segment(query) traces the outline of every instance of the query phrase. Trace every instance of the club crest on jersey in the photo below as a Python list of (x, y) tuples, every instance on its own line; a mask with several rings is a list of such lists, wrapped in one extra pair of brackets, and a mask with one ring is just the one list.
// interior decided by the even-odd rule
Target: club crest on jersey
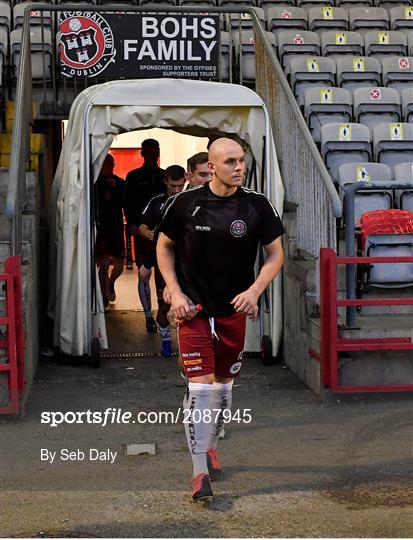
[(230, 230), (231, 234), (235, 237), (241, 237), (245, 235), (247, 230), (247, 226), (245, 222), (241, 220), (236, 220), (232, 222), (230, 226)]
[(60, 37), (59, 52), (62, 74), (67, 77), (81, 76), (86, 77), (96, 77), (105, 70), (109, 63), (114, 61), (115, 54), (113, 33), (107, 21), (98, 13), (89, 13), (77, 15), (72, 12), (64, 12), (61, 17), (59, 31), (60, 29)]

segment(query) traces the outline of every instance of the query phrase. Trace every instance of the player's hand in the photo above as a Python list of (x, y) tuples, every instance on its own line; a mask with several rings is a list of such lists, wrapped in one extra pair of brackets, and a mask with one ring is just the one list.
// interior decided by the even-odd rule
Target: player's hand
[(166, 304), (172, 304), (171, 296), (167, 287), (165, 287), (163, 291), (163, 299)]
[(152, 270), (147, 268), (143, 265), (139, 268), (139, 276), (141, 279), (141, 280), (145, 281), (145, 282), (149, 280), (151, 276)]
[(137, 225), (133, 224), (132, 223), (129, 227), (129, 234), (133, 236), (136, 236), (138, 233), (139, 227)]
[(257, 317), (258, 313), (258, 308), (257, 304), (258, 302), (259, 296), (255, 290), (250, 288), (245, 291), (237, 295), (231, 302), (233, 305), (236, 312), (241, 313), (245, 313), (251, 320), (255, 321)]
[(171, 295), (171, 301), (172, 309), (175, 313), (178, 320), (190, 320), (193, 316), (191, 309), (191, 301), (183, 292), (178, 292)]
[(145, 238), (149, 240), (149, 241), (153, 241), (154, 239), (155, 231), (153, 230), (147, 230), (145, 233)]

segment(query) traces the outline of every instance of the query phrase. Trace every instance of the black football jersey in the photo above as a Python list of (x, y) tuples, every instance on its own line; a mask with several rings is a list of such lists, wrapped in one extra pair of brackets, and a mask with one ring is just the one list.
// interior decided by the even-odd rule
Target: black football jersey
[(214, 194), (207, 183), (200, 187), (180, 193), (167, 202), (159, 230), (175, 242), (175, 260), (177, 276), (182, 291), (196, 304), (200, 303), (205, 313), (210, 316), (229, 315), (235, 311), (230, 302), (235, 296), (249, 288), (255, 280), (254, 267), (259, 243), (265, 246), (284, 233), (283, 225), (275, 208), (265, 195), (242, 187), (229, 197), (222, 197)]

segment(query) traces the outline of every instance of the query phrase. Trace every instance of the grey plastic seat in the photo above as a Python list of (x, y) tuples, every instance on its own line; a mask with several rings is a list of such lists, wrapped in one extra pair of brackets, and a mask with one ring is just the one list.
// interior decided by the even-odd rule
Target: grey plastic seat
[(391, 123), (396, 123), (401, 121), (401, 101), (398, 92), (394, 89), (383, 87), (364, 87), (353, 90), (354, 121), (367, 125), (371, 133), (374, 126), (380, 123), (386, 122)]
[(360, 33), (347, 31), (340, 32), (332, 31), (326, 31), (321, 34), (321, 48), (323, 56), (350, 54), (356, 56), (363, 56), (364, 52), (364, 40)]
[(155, 0), (139, 0), (139, 5), (142, 6), (149, 4), (164, 5), (169, 6), (174, 6), (176, 5), (174, 0), (156, 0), (156, 2), (153, 1)]
[(366, 7), (373, 6), (373, 0), (336, 0), (334, 4), (338, 7), (342, 7), (348, 9), (355, 7), (366, 6)]
[(349, 10), (349, 26), (351, 30), (355, 31), (377, 29), (381, 29), (385, 30), (389, 29), (389, 17), (386, 9), (377, 7), (354, 7)]
[[(231, 30), (237, 30), (240, 28), (244, 30), (253, 30), (253, 21), (252, 16), (248, 13), (233, 13), (229, 15), (230, 25)], [(266, 20), (264, 10), (260, 8), (255, 8), (256, 13), (263, 27), (265, 28), (265, 22)]]
[(256, 5), (254, 0), (217, 0), (217, 5), (222, 7), (229, 6), (233, 6), (237, 7), (242, 6), (250, 6), (254, 7)]
[(291, 87), (300, 107), (304, 104), (304, 92), (308, 87), (316, 85), (319, 86), (335, 86), (335, 65), (334, 61), (328, 58), (318, 57), (311, 57), (300, 55), (291, 59), (290, 66), (290, 75)]
[(232, 57), (232, 46), (233, 44), (231, 35), (227, 32), (221, 31), (220, 50), (220, 56), (219, 77), (220, 81), (227, 82), (231, 81), (230, 75), (231, 71)]
[(391, 31), (370, 31), (365, 33), (365, 53), (367, 56), (374, 55), (380, 55), (387, 54), (405, 56), (407, 52), (407, 37), (403, 32)]
[(207, 5), (212, 7), (216, 5), (215, 1), (213, 0), (179, 0), (179, 5), (195, 5), (199, 4), (200, 5)]
[[(30, 45), (31, 53), (32, 75), (32, 79), (42, 79), (51, 80), (52, 51), (51, 31), (43, 27), (43, 37), (42, 34), (42, 28), (38, 27), (31, 27), (30, 32)], [(14, 77), (17, 77), (20, 63), (22, 36), (22, 29), (20, 28), (11, 32), (10, 37), (10, 48), (13, 70), (14, 68)]]
[(413, 30), (413, 6), (409, 5), (398, 5), (390, 9), (390, 26), (392, 30), (400, 31), (404, 31)]
[[(239, 80), (242, 82), (247, 82), (251, 83), (255, 82), (255, 50), (254, 33), (250, 30), (242, 30), (239, 32), (234, 32), (233, 37), (235, 48), (236, 61), (238, 70)], [(266, 35), (272, 46), (275, 52), (276, 46), (275, 36), (271, 32), (266, 32)]]
[(382, 67), (382, 73), (383, 85), (399, 90), (400, 93), (403, 88), (411, 87), (413, 83), (413, 57), (398, 57), (390, 56), (388, 57), (382, 57), (380, 60)]
[(402, 5), (407, 6), (411, 5), (411, 0), (374, 0), (374, 2), (375, 6), (387, 8), (391, 8), (394, 6), (404, 4)]
[(399, 208), (404, 210), (408, 210), (413, 212), (413, 162), (398, 163), (394, 168), (394, 179), (396, 183), (405, 183), (411, 185), (411, 189), (407, 189), (397, 190)]
[[(43, 25), (49, 27), (51, 26), (51, 15), (50, 11), (44, 11), (32, 9), (30, 13), (30, 25), (32, 26)], [(15, 5), (13, 9), (13, 19), (14, 29), (16, 29), (23, 26), (24, 16), (25, 7), (31, 4), (30, 0)]]
[(407, 32), (407, 52), (408, 56), (413, 56), (413, 31), (411, 30)]
[[(392, 183), (391, 171), (386, 165), (373, 162), (367, 162), (361, 163), (354, 162), (341, 165), (338, 174), (339, 195), (343, 201), (346, 194), (346, 188), (356, 182), (371, 182), (379, 186), (378, 190), (361, 190), (356, 193), (354, 197), (354, 226), (359, 228), (361, 215), (366, 212), (374, 210), (386, 210), (392, 208), (393, 204), (392, 189), (385, 189)], [(379, 185), (383, 185), (382, 189)]]
[(413, 85), (412, 87), (403, 89), (401, 93), (402, 97), (402, 113), (403, 121), (406, 122), (413, 123)]
[(311, 87), (304, 90), (304, 114), (313, 138), (316, 143), (320, 143), (321, 133), (321, 127), (328, 123), (348, 123), (352, 121), (352, 97), (350, 92), (345, 89), (334, 87)]
[(413, 124), (405, 123), (381, 123), (373, 127), (372, 139), (373, 143), (373, 152), (375, 161), (387, 164), (392, 171), (397, 164), (402, 162), (413, 161)]
[(275, 7), (279, 5), (283, 7), (284, 8), (289, 7), (295, 8), (295, 1), (293, 0), (260, 0), (258, 4), (264, 11), (265, 12), (267, 17), (267, 22), (268, 20), (268, 11), (273, 7)]
[(370, 161), (371, 155), (371, 149), (369, 131), (367, 127), (363, 125), (354, 123), (329, 123), (321, 126), (321, 154), (334, 182), (338, 180), (338, 170), (342, 164), (352, 162), (363, 162)]
[[(8, 54), (8, 33), (6, 29), (0, 26), (0, 87), (3, 83), (3, 73), (4, 69), (7, 64)], [(0, 94), (1, 96), (1, 89)]]
[(10, 31), (11, 21), (11, 10), (9, 2), (5, 1), (6, 0), (1, 0), (0, 3), (0, 28), (4, 28), (5, 29), (9, 32)]
[(334, 1), (332, 0), (296, 0), (297, 5), (298, 7), (302, 7), (309, 8), (319, 6), (334, 6)]
[(319, 56), (320, 52), (320, 39), (317, 33), (308, 31), (300, 31), (290, 30), (279, 32), (277, 35), (278, 53), (282, 66), (285, 67), (287, 58), (295, 55), (304, 54), (314, 56)]
[[(376, 257), (380, 256), (387, 257), (413, 257), (413, 234), (371, 234), (367, 236), (364, 251), (364, 256), (371, 257)], [(413, 283), (413, 263), (399, 263), (395, 264), (389, 263), (369, 264), (368, 281), (370, 285), (380, 288), (395, 288), (410, 287)]]
[(313, 7), (308, 10), (308, 29), (311, 31), (321, 31), (335, 29), (344, 31), (348, 29), (348, 14), (345, 9), (337, 7), (325, 6)]
[(345, 55), (345, 56), (335, 58), (336, 64), (336, 77), (338, 86), (351, 90), (364, 86), (381, 86), (381, 65), (377, 58), (371, 57), (353, 57)]
[(275, 35), (282, 31), (296, 29), (294, 30), (300, 31), (307, 30), (307, 12), (302, 8), (286, 6), (274, 6), (267, 9), (267, 29)]

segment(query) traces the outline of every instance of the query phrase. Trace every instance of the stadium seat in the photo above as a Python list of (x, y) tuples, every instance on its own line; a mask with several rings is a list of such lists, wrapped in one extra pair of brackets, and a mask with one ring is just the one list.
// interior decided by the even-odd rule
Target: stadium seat
[(375, 55), (391, 54), (394, 55), (405, 56), (407, 52), (407, 37), (403, 32), (391, 31), (370, 31), (365, 33), (365, 52), (366, 56)]
[[(51, 25), (51, 15), (50, 11), (43, 11), (34, 9), (30, 13), (30, 25), (35, 26), (42, 25), (50, 27)], [(15, 5), (13, 9), (13, 19), (14, 29), (18, 29), (18, 28), (23, 26), (24, 16), (25, 7), (31, 4), (30, 0)]]
[(323, 56), (349, 54), (356, 56), (364, 56), (364, 40), (360, 33), (347, 31), (343, 32), (330, 31), (326, 31), (321, 34), (321, 48)]
[(387, 10), (383, 8), (373, 7), (354, 7), (349, 10), (349, 19), (350, 29), (354, 31), (377, 29), (387, 30), (389, 27), (389, 20)]
[(149, 4), (164, 5), (169, 6), (167, 5), (174, 6), (176, 5), (174, 0), (156, 0), (156, 2), (153, 1), (155, 0), (139, 0), (139, 5), (142, 6)]
[(398, 92), (394, 89), (383, 87), (361, 87), (353, 90), (354, 121), (368, 126), (371, 134), (373, 126), (383, 122), (396, 123), (401, 121), (401, 101)]
[(413, 123), (413, 87), (403, 89), (401, 93), (402, 97), (402, 113), (403, 121), (406, 122)]
[(332, 0), (296, 0), (297, 6), (299, 7), (303, 7), (308, 8), (320, 6), (334, 6), (334, 1)]
[[(243, 30), (240, 32), (234, 32), (233, 34), (239, 79), (242, 82), (251, 83), (255, 83), (255, 50), (254, 33), (250, 30)], [(275, 37), (272, 33), (265, 32), (275, 51), (276, 44)]]
[(205, 5), (210, 6), (216, 6), (215, 0), (179, 0), (179, 5), (195, 5), (199, 4), (205, 6)]
[(352, 121), (352, 97), (350, 92), (345, 89), (334, 87), (309, 87), (304, 92), (304, 113), (311, 133), (315, 142), (319, 144), (321, 133), (321, 126), (328, 123), (348, 123)]
[[(32, 75), (33, 80), (46, 78), (47, 80), (51, 80), (52, 51), (51, 32), (47, 29), (39, 27), (31, 27), (30, 32), (30, 45), (31, 53)], [(20, 61), (22, 36), (22, 29), (20, 28), (11, 32), (10, 37), (10, 44), (11, 58), (14, 77), (17, 78)]]
[(364, 86), (381, 86), (381, 66), (379, 61), (373, 57), (352, 57), (347, 55), (342, 57), (336, 57), (336, 71), (337, 85), (350, 90)]
[(341, 7), (349, 9), (350, 8), (354, 7), (367, 6), (365, 7), (373, 6), (373, 0), (336, 0), (335, 4), (337, 7)]
[[(106, 6), (115, 5), (123, 7), (129, 5), (130, 5), (134, 6), (139, 5), (139, 0), (122, 0), (122, 2), (115, 2), (112, 0), (94, 0), (96, 1), (92, 3), (96, 3), (99, 5)], [(70, 3), (70, 0), (63, 0), (66, 2)]]
[(367, 127), (363, 125), (354, 123), (329, 123), (321, 126), (321, 154), (329, 171), (333, 181), (337, 181), (339, 168), (342, 164), (352, 162), (363, 162), (370, 161), (371, 155), (371, 149), (369, 131)]
[(303, 54), (315, 56), (319, 56), (320, 52), (320, 40), (317, 33), (308, 31), (301, 31), (289, 30), (280, 32), (277, 35), (278, 52), (281, 64), (285, 67), (287, 58), (293, 55)]
[[(3, 85), (4, 80), (3, 73), (5, 68), (7, 64), (8, 54), (8, 34), (5, 28), (0, 27), (0, 85)], [(0, 93), (1, 96), (1, 90)]]
[(383, 184), (383, 188), (376, 191), (368, 190), (361, 190), (356, 193), (354, 199), (354, 226), (359, 228), (361, 215), (366, 212), (374, 210), (384, 210), (392, 208), (393, 202), (393, 197), (392, 190), (385, 190), (392, 181), (390, 169), (385, 165), (372, 162), (357, 163), (353, 162), (351, 163), (346, 163), (340, 166), (338, 174), (338, 183), (340, 196), (343, 200), (346, 193), (346, 187), (357, 182), (371, 182), (378, 185)]
[(8, 32), (10, 31), (11, 14), (11, 10), (10, 5), (7, 1), (1, 0), (0, 3), (0, 29), (3, 28)]
[(304, 93), (305, 89), (311, 86), (335, 86), (335, 65), (334, 61), (328, 58), (320, 57), (310, 57), (301, 55), (292, 58), (290, 64), (290, 80), (292, 89), (300, 107), (304, 105)]
[(372, 137), (373, 145), (373, 152), (375, 161), (387, 164), (392, 171), (397, 164), (403, 162), (413, 161), (413, 124), (405, 123), (381, 123), (373, 127), (373, 133)]
[[(364, 213), (361, 218), (361, 225), (364, 256), (370, 257), (381, 256), (394, 257), (413, 256), (413, 213), (401, 210), (381, 210)], [(369, 284), (378, 287), (392, 287), (396, 288), (413, 285), (413, 263), (384, 263), (376, 264), (369, 264), (368, 279)]]
[(221, 31), (220, 50), (220, 74), (219, 72), (220, 81), (226, 82), (230, 82), (230, 75), (232, 60), (232, 42), (231, 38), (230, 33)]
[(276, 35), (281, 31), (294, 29), (297, 30), (302, 31), (307, 29), (307, 12), (302, 8), (283, 6), (274, 6), (267, 9), (267, 29)]
[[(231, 30), (238, 30), (238, 28), (245, 30), (252, 30), (254, 25), (253, 20), (249, 13), (240, 14), (242, 13), (229, 14), (230, 24)], [(266, 27), (265, 20), (266, 22), (264, 10), (260, 8), (256, 8), (256, 13), (261, 23), (264, 28)]]
[(394, 7), (390, 9), (390, 21), (391, 29), (397, 31), (397, 30), (406, 31), (413, 30), (413, 6), (403, 6), (399, 5)]
[(374, 0), (374, 2), (375, 6), (387, 8), (392, 8), (393, 6), (402, 4), (406, 6), (407, 5), (411, 5), (411, 0)]
[(397, 190), (399, 208), (404, 210), (408, 210), (413, 212), (413, 162), (398, 163), (394, 168), (394, 179), (396, 183), (404, 183), (412, 185), (410, 189)]
[(253, 7), (256, 5), (254, 0), (217, 0), (217, 5), (223, 7), (233, 6), (231, 7), (249, 6)]
[(388, 57), (383, 57), (380, 59), (382, 67), (382, 73), (383, 85), (389, 87), (398, 89), (400, 93), (403, 88), (411, 87), (413, 83), (413, 57), (395, 57), (392, 56)]
[(340, 30), (348, 30), (348, 15), (346, 10), (342, 8), (332, 7), (323, 5), (322, 7), (313, 7), (308, 10), (308, 28), (310, 31), (329, 30), (333, 29)]
[[(280, 4), (283, 8), (286, 7), (295, 7), (295, 1), (293, 0), (260, 0), (258, 4), (264, 10), (266, 14), (270, 8), (275, 7)], [(268, 16), (267, 19), (268, 21)]]

